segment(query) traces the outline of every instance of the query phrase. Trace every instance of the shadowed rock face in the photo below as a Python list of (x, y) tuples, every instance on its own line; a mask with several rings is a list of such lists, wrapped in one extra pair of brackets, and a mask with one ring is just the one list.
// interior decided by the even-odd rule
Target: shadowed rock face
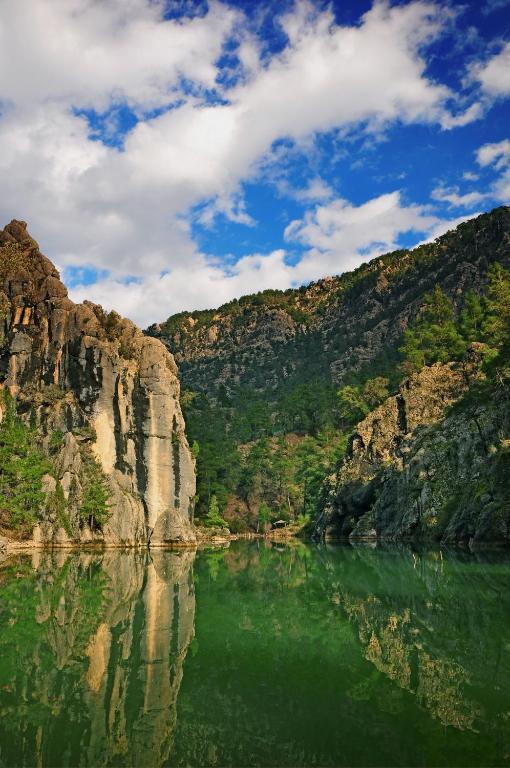
[(510, 412), (504, 391), (485, 392), (484, 398), (465, 398), (470, 382), (484, 377), (476, 364), (476, 349), (471, 349), (473, 362), (438, 364), (425, 368), (402, 383), (396, 396), (390, 397), (356, 426), (347, 456), (336, 472), (327, 479), (324, 489), (323, 508), (317, 523), (317, 534), (330, 538), (397, 540), (401, 539), (436, 540), (448, 544), (508, 544), (510, 540), (509, 484), (507, 447), (510, 434)]
[[(3, 647), (2, 690), (4, 695), (0, 731), (0, 762), (4, 765), (163, 765), (169, 759), (176, 722), (176, 709), (186, 653), (194, 634), (195, 602), (192, 569), (195, 551), (157, 552), (152, 559), (147, 552), (108, 551), (102, 555), (35, 551), (30, 566), (28, 557), (22, 555), (0, 570), (0, 579), (7, 590), (3, 607), (7, 614), (16, 610), (15, 629)], [(33, 598), (27, 602), (10, 592), (22, 575)], [(28, 716), (22, 703), (26, 694), (32, 705)], [(17, 613), (16, 602), (24, 607)]]
[[(5, 262), (0, 289), (0, 379), (18, 401), (18, 410), (26, 420), (38, 427), (47, 448), (52, 433), (64, 434), (54, 463), (68, 503), (73, 539), (86, 541), (99, 535), (79, 525), (79, 511), (84, 485), (84, 452), (95, 455), (108, 479), (111, 490), (110, 518), (99, 536), (107, 545), (148, 543), (157, 545), (174, 542), (195, 542), (191, 524), (193, 498), (195, 493), (195, 465), (186, 440), (184, 423), (179, 404), (179, 385), (174, 358), (159, 341), (144, 336), (132, 323), (89, 302), (77, 305), (70, 300), (56, 270), (29, 235), (24, 222), (12, 221), (0, 234), (0, 244)], [(33, 533), (35, 542), (64, 542), (67, 537), (56, 521), (46, 516)]]

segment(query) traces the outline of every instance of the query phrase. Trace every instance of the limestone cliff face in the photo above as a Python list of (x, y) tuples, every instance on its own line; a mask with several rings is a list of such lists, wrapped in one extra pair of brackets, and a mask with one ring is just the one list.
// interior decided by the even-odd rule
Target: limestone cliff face
[[(461, 364), (438, 364), (425, 368), (402, 384), (397, 395), (389, 398), (358, 425), (352, 437), (347, 458), (326, 484), (323, 510), (317, 524), (317, 534), (335, 538), (398, 540), (402, 539), (439, 540), (445, 543), (508, 543), (510, 539), (510, 508), (508, 504), (510, 489), (510, 409), (505, 392), (483, 387), (476, 361)], [(470, 389), (470, 384), (479, 379), (479, 390)]]
[[(46, 515), (34, 531), (34, 541), (63, 543), (69, 538), (81, 541), (100, 538), (107, 545), (185, 542), (195, 541), (191, 523), (195, 483), (195, 462), (189, 451), (179, 401), (179, 384), (174, 359), (159, 341), (144, 336), (131, 322), (88, 302), (77, 305), (70, 300), (54, 266), (40, 252), (36, 242), (28, 235), (25, 222), (13, 221), (0, 233), (0, 246), (5, 261), (1, 295), (0, 372), (2, 384), (17, 400), (19, 413), (40, 431), (45, 448), (51, 456), (67, 501), (70, 523), (67, 534), (58, 520)], [(86, 462), (95, 456), (107, 478), (111, 494), (110, 517), (101, 532), (93, 531), (78, 518), (86, 475)], [(47, 478), (50, 490), (56, 479)]]

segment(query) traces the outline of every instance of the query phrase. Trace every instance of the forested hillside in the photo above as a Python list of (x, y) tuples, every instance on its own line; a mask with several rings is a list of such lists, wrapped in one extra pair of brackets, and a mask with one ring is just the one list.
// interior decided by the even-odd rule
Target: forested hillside
[[(316, 518), (323, 508), (323, 482), (348, 449), (353, 426), (387, 399), (410, 372), (432, 362), (462, 359), (475, 335), (467, 324), (481, 324), (485, 304), (476, 297), (486, 295), (492, 265), (510, 266), (510, 208), (502, 207), (462, 224), (433, 243), (390, 253), (339, 277), (328, 278), (296, 290), (264, 292), (236, 300), (215, 310), (181, 313), (147, 331), (163, 340), (178, 361), (182, 386), (182, 400), (189, 436), (198, 459), (197, 516), (204, 517), (210, 509), (226, 518), (234, 530), (252, 529), (269, 520)], [(426, 351), (429, 333), (435, 340), (439, 326), (444, 337), (437, 354)], [(485, 319), (484, 341), (490, 333)]]

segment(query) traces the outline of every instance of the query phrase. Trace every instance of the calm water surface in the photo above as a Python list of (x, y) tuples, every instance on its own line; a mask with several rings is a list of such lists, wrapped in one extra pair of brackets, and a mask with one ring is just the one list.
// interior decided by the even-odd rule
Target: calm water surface
[(0, 565), (0, 766), (397, 766), (510, 765), (510, 559), (504, 555), (467, 555), (349, 547), (274, 546), (256, 542), (237, 542), (229, 548), (198, 552), (109, 553), (96, 554), (46, 553), (12, 559)]

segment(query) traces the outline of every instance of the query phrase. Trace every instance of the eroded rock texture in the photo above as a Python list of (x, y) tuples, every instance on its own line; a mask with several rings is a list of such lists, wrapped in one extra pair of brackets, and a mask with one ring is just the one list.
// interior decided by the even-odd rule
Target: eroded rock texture
[[(179, 403), (179, 385), (174, 358), (159, 341), (144, 336), (133, 323), (88, 302), (76, 306), (69, 298), (57, 271), (28, 233), (25, 222), (13, 221), (0, 233), (0, 243), (5, 257), (3, 290), (0, 294), (0, 372), (2, 385), (17, 399), (19, 413), (40, 431), (66, 497), (70, 525), (63, 527), (55, 515), (45, 514), (33, 534), (34, 541), (43, 543), (98, 539), (109, 545), (185, 543), (195, 541), (191, 524), (195, 482), (195, 464), (189, 450)], [(95, 456), (108, 480), (111, 496), (110, 517), (100, 531), (81, 519), (79, 512), (86, 480), (85, 464)], [(49, 490), (54, 479), (48, 478)]]
[[(438, 540), (449, 544), (508, 543), (510, 539), (510, 509), (508, 503), (510, 492), (510, 412), (505, 391), (482, 386), (484, 378), (476, 361), (476, 349), (471, 362), (432, 365), (404, 381), (396, 395), (389, 398), (356, 426), (346, 460), (326, 482), (323, 511), (317, 523), (317, 534), (333, 538), (397, 540), (401, 539)], [(473, 380), (479, 381), (479, 389), (470, 389)]]

